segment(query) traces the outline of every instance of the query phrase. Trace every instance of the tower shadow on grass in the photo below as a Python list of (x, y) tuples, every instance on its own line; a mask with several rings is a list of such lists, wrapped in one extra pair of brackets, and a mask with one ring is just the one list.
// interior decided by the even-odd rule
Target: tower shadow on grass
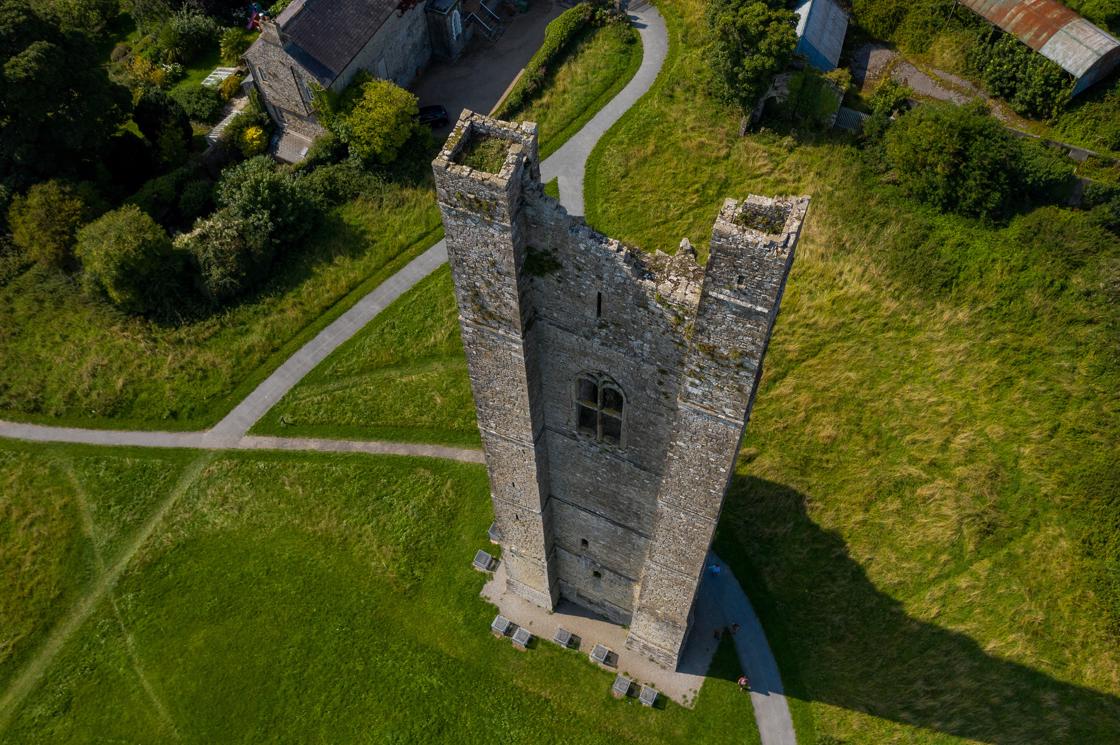
[[(1057, 680), (1040, 671), (987, 654), (971, 637), (908, 616), (900, 603), (876, 588), (861, 565), (851, 558), (842, 537), (815, 524), (805, 512), (806, 496), (786, 486), (758, 478), (737, 476), (733, 479), (717, 534), (716, 550), (732, 567), (759, 614), (780, 667), (787, 697), (818, 702), (941, 733), (1001, 745), (1077, 743), (1086, 745), (1116, 742), (1120, 734), (1120, 698)], [(856, 741), (830, 740), (855, 745)]]

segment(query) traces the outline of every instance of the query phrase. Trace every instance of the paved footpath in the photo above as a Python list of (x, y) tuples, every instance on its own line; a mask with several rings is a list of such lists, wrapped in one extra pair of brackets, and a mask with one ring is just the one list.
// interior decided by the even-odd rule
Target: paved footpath
[[(251, 427), (317, 365), (396, 300), (447, 260), (445, 241), (441, 240), (374, 289), (289, 358), (214, 427), (204, 432), (164, 432), (79, 429), (0, 421), (0, 437), (37, 441), (100, 445), (168, 448), (290, 450), (345, 452), (433, 457), (473, 463), (484, 463), (481, 450), (422, 444), (369, 441), (365, 442), (307, 438), (248, 436)], [(668, 37), (664, 21), (654, 6), (643, 3), (629, 11), (643, 43), (643, 61), (633, 80), (572, 138), (541, 164), (542, 181), (558, 178), (562, 204), (575, 216), (584, 214), (583, 188), (586, 160), (602, 136), (653, 86), (668, 53)], [(752, 682), (752, 701), (763, 745), (795, 745), (796, 740), (777, 665), (768, 646), (762, 626), (730, 569), (726, 567), (715, 590), (729, 620), (742, 626), (734, 641), (740, 661)], [(14, 706), (1, 706), (10, 713)]]
[(557, 178), (561, 202), (572, 215), (584, 215), (583, 186), (587, 159), (603, 135), (650, 89), (660, 72), (668, 52), (668, 37), (664, 20), (654, 6), (643, 4), (630, 9), (629, 15), (640, 35), (643, 47), (643, 57), (640, 67), (631, 81), (582, 128), (558, 150), (541, 164), (541, 178), (545, 183)]

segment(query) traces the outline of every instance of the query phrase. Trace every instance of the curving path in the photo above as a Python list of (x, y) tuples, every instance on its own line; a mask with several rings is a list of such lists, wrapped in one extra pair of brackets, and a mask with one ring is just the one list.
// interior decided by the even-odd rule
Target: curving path
[[(81, 429), (0, 421), (0, 437), (35, 441), (164, 448), (293, 450), (423, 456), (475, 463), (485, 462), (481, 450), (411, 443), (248, 436), (250, 428), (308, 373), (391, 304), (447, 260), (445, 241), (440, 240), (364, 297), (289, 358), (215, 426), (203, 432), (161, 432)], [(584, 214), (583, 187), (586, 161), (599, 140), (653, 85), (669, 52), (666, 26), (657, 9), (643, 1), (630, 10), (630, 18), (639, 31), (643, 46), (643, 60), (633, 79), (575, 135), (541, 164), (542, 181), (558, 180), (562, 204), (574, 215)], [(709, 601), (717, 602), (728, 620), (742, 626), (734, 639), (740, 663), (752, 681), (752, 701), (763, 745), (795, 745), (795, 736), (777, 665), (767, 643), (764, 631), (746, 596), (725, 564), (721, 580), (707, 592)], [(95, 601), (107, 592), (132, 555), (128, 553), (101, 578), (98, 589), (53, 632), (48, 645), (0, 698), (0, 730), (74, 628), (86, 619)], [(177, 487), (141, 532), (134, 549), (152, 532), (181, 489)], [(206, 460), (204, 456), (190, 470), (195, 475)]]

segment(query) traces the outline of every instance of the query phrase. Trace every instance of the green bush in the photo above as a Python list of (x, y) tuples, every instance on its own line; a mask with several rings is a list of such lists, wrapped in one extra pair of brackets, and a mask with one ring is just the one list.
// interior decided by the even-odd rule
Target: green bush
[(301, 240), (312, 227), (316, 215), (311, 203), (302, 191), (296, 178), (286, 170), (279, 170), (267, 156), (259, 156), (227, 169), (217, 185), (214, 196), (217, 205), (228, 210), (236, 217), (248, 220), (260, 218), (269, 226), (269, 238), (278, 244), (290, 245)]
[(184, 166), (157, 177), (148, 181), (134, 194), (125, 201), (134, 204), (163, 226), (170, 229), (184, 224), (177, 211), (180, 200), (180, 194), (184, 187), (196, 174), (195, 168)]
[(177, 210), (180, 218), (183, 222), (188, 223), (208, 213), (213, 208), (213, 182), (206, 178), (201, 178), (187, 182), (182, 188), (177, 206)]
[(233, 118), (223, 131), (221, 135), (221, 140), (227, 147), (231, 148), (245, 157), (251, 157), (260, 153), (253, 151), (258, 143), (254, 140), (246, 140), (246, 132), (255, 128), (261, 130), (261, 134), (266, 136), (265, 141), (267, 145), (267, 133), (270, 126), (269, 118), (255, 108), (248, 108)]
[(418, 129), (418, 102), (416, 96), (390, 82), (362, 76), (352, 83), (339, 102), (339, 115), (330, 118), (332, 130), (347, 146), (352, 156), (387, 165), (396, 160), (402, 147)]
[(319, 209), (324, 211), (360, 196), (371, 196), (384, 190), (384, 180), (366, 168), (357, 160), (349, 159), (339, 163), (319, 166), (300, 179), (299, 184), (302, 193)]
[(166, 166), (175, 166), (181, 164), (187, 157), (193, 133), (188, 115), (177, 101), (161, 90), (155, 89), (148, 89), (141, 94), (133, 112), (133, 118), (140, 130), (152, 145), (158, 159)]
[(25, 195), (17, 195), (12, 199), (8, 212), (8, 221), (14, 242), (27, 257), (43, 265), (55, 268), (68, 268), (72, 264), (75, 233), (87, 217), (86, 205), (73, 187), (58, 181), (49, 181), (32, 186)]
[(172, 97), (182, 108), (191, 120), (206, 123), (213, 123), (218, 119), (223, 107), (223, 101), (217, 89), (198, 84), (173, 92)]
[[(917, 53), (925, 52), (938, 32), (945, 27), (954, 4), (945, 0), (852, 0), (852, 21), (872, 36), (894, 42), (906, 52)], [(959, 17), (966, 11), (958, 11)]]
[(134, 205), (127, 205), (97, 219), (80, 230), (77, 237), (76, 254), (83, 267), (83, 285), (89, 290), (107, 297), (112, 303), (126, 312), (141, 313), (152, 311), (164, 303), (177, 282), (180, 272), (178, 255), (174, 253), (167, 233), (149, 216)]
[(870, 117), (865, 121), (863, 128), (863, 135), (865, 139), (872, 141), (879, 141), (885, 134), (894, 116), (905, 112), (909, 109), (911, 92), (908, 88), (888, 78), (871, 96), (868, 102), (871, 109)]
[(192, 232), (181, 235), (175, 239), (175, 248), (188, 256), (194, 269), (195, 282), (201, 292), (214, 304), (225, 304), (260, 284), (267, 275), (275, 256), (275, 246), (271, 238), (271, 228), (267, 215), (261, 214), (243, 217), (228, 209), (222, 209), (209, 218), (198, 222)]
[(717, 97), (745, 112), (752, 110), (769, 88), (776, 74), (785, 68), (792, 58), (797, 42), (796, 31), (797, 15), (783, 7), (774, 7), (758, 0), (716, 0), (709, 5), (708, 21), (714, 39), (710, 57)]
[(801, 128), (820, 131), (829, 127), (843, 97), (843, 93), (837, 89), (836, 84), (826, 78), (815, 70), (810, 68), (796, 72), (790, 77), (787, 98), (775, 106), (777, 116), (788, 124)]
[(517, 113), (544, 83), (553, 63), (563, 55), (571, 44), (590, 26), (595, 18), (595, 11), (589, 4), (584, 2), (566, 10), (547, 25), (543, 42), (537, 51), (526, 65), (523, 73), (517, 84), (504, 103), (501, 110), (501, 116), (509, 117)]
[(928, 104), (907, 113), (890, 127), (885, 138), (886, 155), (904, 191), (924, 202), (940, 209), (978, 216), (992, 216), (1004, 211), (1012, 195), (1015, 182), (1013, 170), (1019, 156), (1019, 149), (1009, 133), (980, 105), (955, 106), (950, 104)]
[(1062, 200), (1069, 194), (1073, 181), (1075, 166), (1062, 150), (1052, 147), (1032, 138), (1019, 139), (1019, 156), (1014, 166), (1022, 192), (1037, 203), (1050, 203)]
[(1018, 113), (1030, 116), (1048, 118), (1056, 117), (1067, 104), (1072, 87), (1072, 78), (1059, 66), (1032, 50), (1013, 36), (999, 32), (994, 41), (975, 45), (968, 61), (970, 68), (978, 75), (989, 92), (1009, 102)]
[(189, 63), (215, 44), (218, 28), (216, 22), (197, 7), (188, 3), (173, 13), (161, 27), (158, 37), (158, 43), (163, 53), (163, 62)]
[(236, 66), (240, 64), (241, 58), (255, 39), (256, 35), (253, 31), (240, 27), (231, 27), (223, 30), (220, 39), (220, 55), (222, 63), (228, 66)]
[(228, 101), (235, 97), (240, 90), (244, 78), (239, 74), (233, 74), (221, 81), (217, 89), (220, 96), (223, 101)]

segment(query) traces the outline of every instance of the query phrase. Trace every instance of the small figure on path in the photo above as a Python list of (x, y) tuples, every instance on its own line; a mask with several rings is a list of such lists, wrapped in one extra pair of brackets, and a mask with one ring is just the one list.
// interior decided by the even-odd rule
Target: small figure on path
[(741, 691), (748, 692), (750, 687), (749, 680), (745, 674), (739, 677), (738, 681), (738, 685)]

